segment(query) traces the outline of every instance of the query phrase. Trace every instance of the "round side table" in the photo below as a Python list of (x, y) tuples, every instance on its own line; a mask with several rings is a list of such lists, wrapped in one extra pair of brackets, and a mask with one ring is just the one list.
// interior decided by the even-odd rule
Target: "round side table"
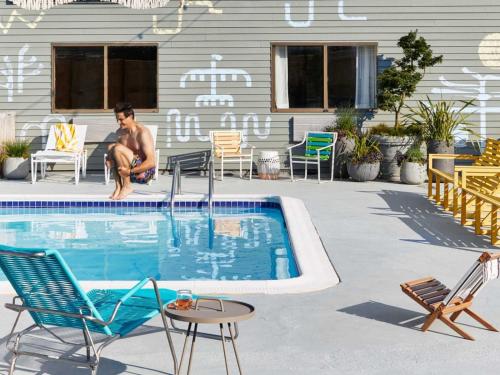
[(226, 373), (229, 374), (225, 342), (226, 338), (224, 334), (224, 324), (227, 324), (239, 372), (241, 375), (242, 371), (236, 346), (235, 341), (232, 324), (236, 325), (238, 321), (250, 319), (255, 314), (255, 309), (252, 305), (242, 302), (237, 301), (203, 298), (198, 298), (191, 309), (187, 310), (180, 310), (169, 308), (164, 309), (166, 316), (174, 320), (188, 322), (188, 327), (177, 372), (177, 374), (180, 374), (183, 359), (192, 325), (194, 324), (191, 347), (189, 357), (187, 374), (190, 374), (194, 346), (196, 339), (198, 328), (198, 324), (219, 324), (220, 330), (220, 337), (222, 344), (226, 369)]
[(257, 164), (258, 170), (258, 174), (261, 179), (270, 180), (275, 180), (279, 178), (280, 170), (280, 159), (278, 151), (272, 151), (266, 150), (268, 151), (261, 151), (258, 160)]

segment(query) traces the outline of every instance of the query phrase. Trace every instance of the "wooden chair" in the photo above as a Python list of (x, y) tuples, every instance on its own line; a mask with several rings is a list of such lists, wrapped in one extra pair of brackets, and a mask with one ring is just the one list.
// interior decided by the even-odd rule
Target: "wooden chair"
[(252, 180), (253, 160), (253, 154), (255, 147), (248, 144), (249, 152), (243, 152), (243, 135), (241, 131), (234, 130), (230, 131), (210, 131), (209, 133), (212, 149), (212, 156), (221, 159), (221, 180), (223, 180), (224, 172), (224, 162), (239, 162), (240, 179), (242, 176), (242, 162), (249, 162), (249, 179)]
[[(460, 196), (459, 191), (462, 181), (465, 181), (463, 177), (463, 172), (467, 172), (469, 176), (475, 177), (467, 180), (467, 183), (478, 189), (485, 194), (496, 194), (499, 186), (498, 181), (500, 177), (500, 140), (487, 139), (484, 151), (480, 156), (461, 154), (429, 154), (428, 159), (428, 198), (432, 198), (446, 210), (450, 209), (449, 190), (449, 184), (452, 184), (452, 207), (454, 216), (459, 216), (459, 204)], [(473, 164), (469, 166), (455, 166), (453, 175), (444, 172), (434, 167), (432, 162), (437, 159), (474, 160)], [(433, 195), (433, 180), (435, 176), (435, 187)], [(443, 193), (441, 197), (441, 181), (443, 184)]]
[(494, 254), (484, 252), (467, 272), (460, 280), (454, 288), (450, 290), (442, 283), (438, 280), (432, 277), (428, 277), (403, 283), (401, 285), (402, 291), (424, 308), (430, 312), (422, 327), (422, 331), (426, 331), (436, 319), (440, 320), (464, 338), (470, 340), (475, 339), (458, 326), (454, 322), (463, 311), (477, 321), (489, 330), (499, 332), (496, 328), (470, 309), (474, 298), (482, 287), (490, 280), (498, 278), (500, 273), (500, 253)]

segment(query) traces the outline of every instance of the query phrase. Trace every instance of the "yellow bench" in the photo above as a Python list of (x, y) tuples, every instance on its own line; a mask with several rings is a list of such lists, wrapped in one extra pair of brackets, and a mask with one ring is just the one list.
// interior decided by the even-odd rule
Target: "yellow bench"
[[(487, 139), (485, 148), (483, 153), (479, 156), (462, 154), (429, 154), (428, 183), (428, 197), (435, 199), (436, 203), (442, 205), (445, 210), (450, 209), (449, 188), (449, 184), (453, 184), (452, 191), (452, 207), (454, 216), (459, 216), (459, 190), (462, 185), (489, 196), (494, 196), (499, 193), (500, 171), (500, 141), (492, 139)], [(469, 166), (455, 166), (453, 174), (449, 174), (433, 167), (433, 161), (437, 159), (474, 160), (473, 164)], [(433, 192), (433, 180), (435, 177), (435, 182), (434, 195)], [(443, 193), (441, 196), (441, 181), (443, 185)]]

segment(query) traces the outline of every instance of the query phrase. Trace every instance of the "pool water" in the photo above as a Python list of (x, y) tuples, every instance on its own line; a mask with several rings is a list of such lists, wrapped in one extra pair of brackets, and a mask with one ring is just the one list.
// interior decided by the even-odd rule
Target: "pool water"
[[(291, 278), (299, 276), (281, 209), (273, 207), (239, 208), (216, 207), (213, 215), (210, 219), (206, 208), (188, 208), (175, 211), (173, 215), (167, 207), (71, 207), (67, 208), (0, 208), (0, 244), (21, 248), (55, 249), (59, 250), (79, 280), (137, 280), (151, 275), (158, 280), (271, 280)], [(0, 272), (0, 280), (5, 280), (5, 276)]]

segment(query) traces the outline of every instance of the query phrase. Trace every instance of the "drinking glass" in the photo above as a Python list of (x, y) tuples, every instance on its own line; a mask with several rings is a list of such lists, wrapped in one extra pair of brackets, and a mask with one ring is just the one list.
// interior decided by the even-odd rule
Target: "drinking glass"
[(192, 304), (192, 291), (187, 289), (177, 290), (176, 307), (177, 309), (182, 310), (187, 310), (191, 308)]

